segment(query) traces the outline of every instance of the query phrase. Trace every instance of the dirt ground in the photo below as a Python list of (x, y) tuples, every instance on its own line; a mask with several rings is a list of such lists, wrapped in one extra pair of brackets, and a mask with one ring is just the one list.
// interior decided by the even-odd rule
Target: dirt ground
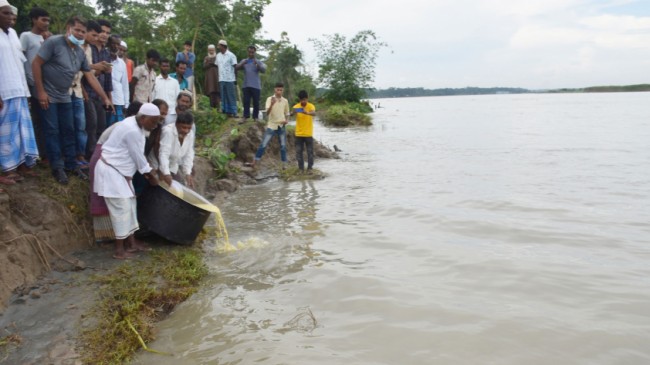
[[(11, 339), (8, 344), (0, 347), (0, 364), (45, 364), (76, 365), (82, 363), (76, 347), (76, 338), (87, 323), (83, 316), (95, 302), (97, 296), (89, 279), (95, 273), (106, 272), (121, 262), (111, 259), (112, 244), (96, 245), (92, 237), (90, 219), (75, 214), (75, 208), (38, 191), (46, 179), (51, 179), (46, 169), (42, 169), (40, 177), (30, 178), (13, 186), (3, 187), (7, 192), (0, 195), (0, 339)], [(237, 157), (230, 163), (231, 171), (225, 179), (215, 179), (212, 166), (208, 160), (199, 157), (195, 158), (195, 172), (196, 190), (218, 206), (243, 184), (256, 184), (278, 176), (280, 168), (280, 147), (276, 137), (270, 143), (262, 160), (254, 169), (243, 164), (253, 159), (264, 132), (264, 123), (245, 125), (240, 136), (226, 142), (224, 147), (235, 153)], [(338, 158), (337, 153), (315, 141), (315, 158)], [(295, 165), (294, 137), (290, 134), (287, 141), (289, 164)]]

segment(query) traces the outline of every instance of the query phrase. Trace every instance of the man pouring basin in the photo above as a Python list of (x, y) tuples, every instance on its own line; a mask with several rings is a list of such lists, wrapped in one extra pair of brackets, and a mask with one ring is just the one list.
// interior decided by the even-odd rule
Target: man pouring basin
[(153, 104), (147, 103), (142, 105), (137, 115), (125, 119), (117, 125), (106, 142), (102, 146), (101, 156), (95, 168), (94, 177), (94, 191), (105, 200), (116, 239), (114, 259), (125, 259), (133, 257), (133, 252), (150, 250), (147, 246), (136, 240), (133, 235), (139, 228), (137, 217), (137, 207), (135, 191), (132, 182), (132, 178), (136, 171), (140, 172), (151, 185), (158, 185), (158, 181), (151, 173), (152, 169), (144, 155), (145, 139), (145, 131), (152, 131), (157, 125), (160, 118), (160, 110)]

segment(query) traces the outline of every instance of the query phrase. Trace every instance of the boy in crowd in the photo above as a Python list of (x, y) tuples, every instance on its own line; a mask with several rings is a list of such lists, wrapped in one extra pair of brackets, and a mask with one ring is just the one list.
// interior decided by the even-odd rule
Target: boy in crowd
[(308, 102), (308, 95), (305, 90), (301, 90), (298, 94), (300, 102), (293, 106), (293, 111), (296, 115), (295, 143), (296, 157), (298, 164), (298, 168), (302, 174), (304, 170), (303, 148), (306, 146), (307, 153), (307, 173), (311, 175), (314, 162), (313, 143), (313, 118), (315, 114), (315, 106), (311, 103)]
[(31, 113), (35, 136), (39, 153), (43, 159), (45, 156), (45, 144), (41, 120), (39, 114), (39, 103), (36, 94), (32, 70), (32, 62), (39, 50), (42, 44), (51, 34), (49, 31), (50, 20), (49, 13), (45, 10), (39, 7), (35, 7), (30, 10), (29, 14), (32, 24), (32, 30), (21, 33), (20, 38), (21, 46), (27, 60), (24, 64), (26, 78), (30, 93)]

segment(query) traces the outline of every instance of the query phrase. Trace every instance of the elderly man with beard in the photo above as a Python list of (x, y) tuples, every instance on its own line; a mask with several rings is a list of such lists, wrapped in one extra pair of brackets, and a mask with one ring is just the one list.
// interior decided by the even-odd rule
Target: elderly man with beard
[(204, 87), (204, 94), (210, 98), (210, 104), (211, 108), (215, 108), (220, 111), (220, 93), (219, 78), (218, 67), (215, 63), (216, 59), (216, 49), (214, 45), (208, 45), (208, 53), (204, 59), (203, 67), (205, 72)]
[(95, 168), (94, 175), (94, 192), (103, 197), (108, 208), (112, 227), (116, 238), (114, 259), (125, 259), (133, 257), (133, 252), (150, 250), (144, 244), (135, 240), (133, 233), (139, 229), (137, 217), (136, 195), (132, 182), (132, 178), (136, 171), (140, 172), (149, 183), (154, 186), (158, 184), (156, 177), (151, 174), (152, 169), (144, 155), (145, 143), (145, 131), (151, 131), (157, 126), (160, 118), (160, 111), (154, 104), (146, 103), (140, 109), (136, 116), (127, 118), (116, 125), (109, 138), (102, 146), (101, 156)]

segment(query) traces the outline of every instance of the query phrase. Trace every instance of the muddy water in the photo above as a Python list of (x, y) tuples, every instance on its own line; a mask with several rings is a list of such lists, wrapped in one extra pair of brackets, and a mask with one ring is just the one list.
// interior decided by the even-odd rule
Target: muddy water
[(277, 181), (243, 189), (221, 207), (232, 241), (258, 242), (247, 249), (208, 257), (214, 274), (204, 288), (160, 325), (159, 338), (151, 347), (176, 354), (171, 358), (146, 354), (136, 359), (139, 364), (639, 364), (650, 363), (650, 116), (650, 93), (626, 94), (485, 96), (380, 100), (382, 108), (374, 115), (374, 127), (355, 129), (316, 128), (317, 139), (343, 149), (341, 160), (317, 162), (317, 167), (331, 175), (323, 181), (283, 183)]

